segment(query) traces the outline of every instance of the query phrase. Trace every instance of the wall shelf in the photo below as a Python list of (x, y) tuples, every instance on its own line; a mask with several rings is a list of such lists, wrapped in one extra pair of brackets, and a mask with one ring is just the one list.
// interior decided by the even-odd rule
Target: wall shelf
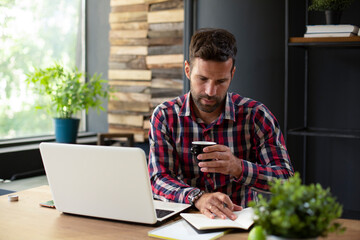
[(337, 37), (315, 38), (294, 37), (290, 37), (288, 42), (288, 46), (295, 47), (360, 47), (360, 36), (355, 36), (351, 37)]
[[(301, 173), (303, 183), (307, 184), (316, 182), (331, 188), (334, 195), (338, 196), (341, 203), (344, 207), (344, 213), (343, 217), (356, 218), (360, 217), (358, 205), (360, 194), (347, 187), (350, 182), (359, 182), (360, 178), (356, 171), (360, 167), (358, 159), (358, 151), (360, 147), (360, 128), (358, 124), (360, 120), (359, 100), (360, 72), (359, 64), (360, 60), (360, 36), (344, 37), (302, 38), (307, 25), (322, 24), (323, 19), (316, 13), (307, 11), (310, 0), (302, 1), (285, 0), (285, 37), (284, 41), (285, 63), (284, 110), (284, 135), (295, 169)], [(346, 22), (356, 26), (360, 26), (358, 15), (360, 3), (354, 4), (354, 10), (348, 12)]]
[(289, 134), (287, 135), (303, 136), (324, 137), (346, 138), (349, 139), (360, 139), (360, 130), (339, 129), (333, 129), (313, 128), (298, 128), (294, 129), (289, 129), (287, 133)]

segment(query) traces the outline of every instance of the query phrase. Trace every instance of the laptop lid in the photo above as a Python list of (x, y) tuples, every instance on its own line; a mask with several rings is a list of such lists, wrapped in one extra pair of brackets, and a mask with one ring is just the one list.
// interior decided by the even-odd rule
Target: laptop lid
[[(72, 144), (50, 143), (40, 143), (40, 150), (48, 181), (56, 208), (62, 212), (102, 218), (135, 222), (142, 223), (153, 224), (158, 221), (156, 214), (147, 167), (146, 159), (144, 151), (140, 148), (99, 146)], [(187, 204), (169, 203), (163, 203), (177, 208), (167, 217), (169, 217), (191, 206)], [(165, 220), (165, 216), (160, 220)]]

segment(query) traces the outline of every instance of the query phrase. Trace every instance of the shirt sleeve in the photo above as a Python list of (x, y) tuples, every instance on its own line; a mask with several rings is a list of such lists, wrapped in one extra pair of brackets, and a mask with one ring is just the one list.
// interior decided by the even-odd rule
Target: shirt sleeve
[(279, 178), (286, 179), (293, 175), (294, 171), (286, 148), (283, 136), (280, 130), (280, 127), (276, 119), (268, 109), (263, 104), (261, 106), (255, 109), (252, 117), (253, 125), (252, 151), (254, 152), (253, 159), (242, 160), (242, 166), (243, 172), (237, 181), (242, 184), (247, 185), (254, 188), (258, 191), (263, 191), (268, 192), (269, 188), (269, 182), (273, 181), (274, 178)]
[(151, 119), (151, 128), (149, 134), (150, 149), (148, 169), (153, 193), (155, 198), (165, 201), (172, 201), (182, 203), (189, 203), (187, 196), (189, 193), (196, 189), (186, 184), (178, 178), (177, 179), (179, 168), (179, 156), (175, 148), (175, 144), (171, 138), (164, 112), (158, 107), (154, 112)]

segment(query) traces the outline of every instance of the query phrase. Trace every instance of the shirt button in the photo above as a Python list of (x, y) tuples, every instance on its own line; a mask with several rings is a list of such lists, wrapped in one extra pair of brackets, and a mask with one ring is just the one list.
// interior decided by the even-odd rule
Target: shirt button
[(207, 177), (210, 178), (210, 174), (207, 174)]

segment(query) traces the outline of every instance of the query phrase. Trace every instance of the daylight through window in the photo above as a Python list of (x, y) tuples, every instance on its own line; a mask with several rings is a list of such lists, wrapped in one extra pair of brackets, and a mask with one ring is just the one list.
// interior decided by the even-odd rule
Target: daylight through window
[(28, 88), (25, 81), (27, 73), (33, 71), (35, 67), (39, 68), (50, 66), (55, 60), (70, 68), (76, 67), (84, 72), (84, 4), (85, 0), (34, 0), (30, 1), (18, 0), (0, 0), (0, 7), (0, 128), (0, 140), (53, 134), (54, 130), (52, 117), (42, 110), (36, 110), (35, 106), (39, 100)]

